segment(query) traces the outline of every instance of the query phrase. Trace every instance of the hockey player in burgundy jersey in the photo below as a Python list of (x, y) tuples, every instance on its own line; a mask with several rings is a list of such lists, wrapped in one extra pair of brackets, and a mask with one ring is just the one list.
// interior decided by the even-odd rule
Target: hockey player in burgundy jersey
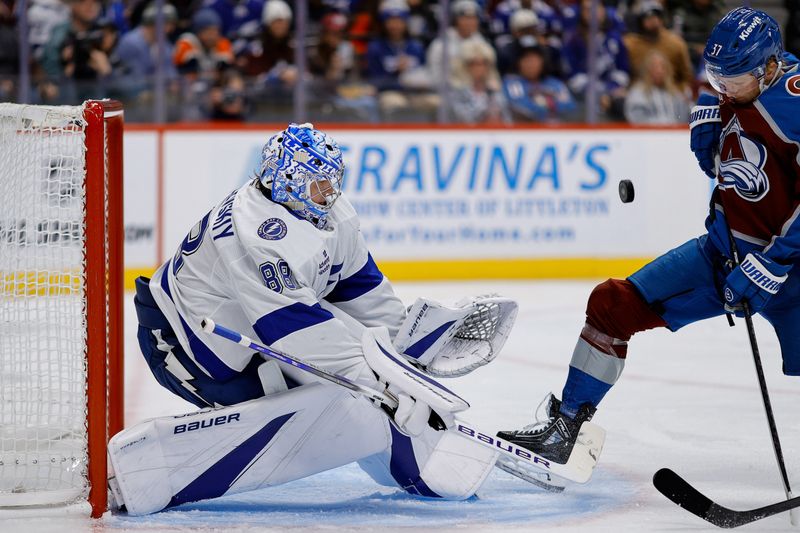
[[(739, 313), (744, 299), (773, 325), (780, 341), (785, 375), (800, 375), (800, 269), (792, 269), (800, 260), (800, 131), (800, 75), (795, 58), (782, 50), (780, 31), (775, 21), (764, 12), (744, 7), (731, 11), (713, 29), (704, 52), (708, 78), (720, 96), (702, 96), (691, 117), (691, 146), (701, 167), (717, 184), (706, 225), (707, 233), (664, 254), (624, 280), (610, 279), (595, 287), (588, 300), (585, 324), (573, 353), (561, 400), (549, 394), (546, 412), (541, 420), (520, 430), (501, 432), (497, 435), (560, 463), (565, 462), (572, 448), (581, 423), (592, 417), (600, 401), (620, 377), (626, 359), (628, 339), (636, 332), (663, 326), (675, 331), (692, 322), (730, 312)], [(733, 263), (727, 223), (732, 231), (742, 264)]]

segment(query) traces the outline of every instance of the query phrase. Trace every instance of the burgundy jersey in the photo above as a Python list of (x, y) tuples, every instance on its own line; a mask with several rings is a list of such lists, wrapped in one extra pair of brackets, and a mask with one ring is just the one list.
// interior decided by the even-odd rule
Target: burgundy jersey
[[(717, 187), (727, 219), (737, 240), (743, 241), (743, 250), (763, 249), (764, 253), (777, 262), (786, 264), (800, 261), (800, 224), (797, 220), (800, 209), (800, 73), (795, 65), (753, 102), (745, 105), (735, 105), (723, 100), (720, 105), (722, 131), (720, 142), (720, 162)], [(716, 217), (719, 224), (724, 224), (724, 217)], [(715, 209), (723, 211), (718, 202)], [(725, 229), (717, 227), (709, 231)]]

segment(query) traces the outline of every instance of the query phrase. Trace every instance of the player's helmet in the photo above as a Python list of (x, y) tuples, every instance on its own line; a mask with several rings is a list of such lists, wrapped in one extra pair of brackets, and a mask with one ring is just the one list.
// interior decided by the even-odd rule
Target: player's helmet
[(344, 169), (341, 150), (336, 142), (326, 134), (314, 128), (312, 124), (307, 123), (299, 125), (292, 123), (283, 131), (272, 136), (263, 148), (259, 178), (263, 186), (271, 190), (271, 196), (274, 201), (285, 205), (300, 217), (310, 221), (319, 228), (325, 227), (327, 214), (340, 194)]
[(782, 40), (779, 27), (775, 20), (765, 12), (747, 7), (739, 7), (730, 12), (718, 22), (712, 31), (706, 45), (703, 55), (709, 82), (720, 93), (727, 94), (735, 85), (740, 76), (751, 74), (756, 78), (762, 91), (765, 71), (768, 60), (773, 57), (780, 63), (783, 58)]

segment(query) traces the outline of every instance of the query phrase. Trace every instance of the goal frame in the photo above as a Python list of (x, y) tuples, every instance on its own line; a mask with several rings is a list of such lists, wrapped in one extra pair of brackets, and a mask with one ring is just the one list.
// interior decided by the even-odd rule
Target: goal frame
[[(83, 343), (77, 350), (52, 350), (54, 360), (67, 355), (82, 368), (81, 380), (71, 382), (84, 389), (73, 404), (81, 407), (80, 415), (74, 422), (83, 421), (80, 455), (86, 461), (81, 466), (81, 485), (64, 489), (34, 488), (28, 491), (24, 481), (38, 479), (38, 471), (26, 472), (19, 490), (4, 488), (0, 495), (0, 509), (28, 509), (67, 506), (88, 502), (93, 518), (101, 517), (108, 507), (107, 468), (107, 442), (124, 427), (124, 379), (123, 375), (124, 283), (123, 144), (124, 117), (122, 104), (111, 100), (91, 100), (64, 110), (75, 122), (64, 126), (65, 131), (77, 133), (80, 127), (82, 145), (80, 187), (69, 194), (80, 195), (81, 205), (70, 220), (80, 226), (81, 248), (74, 249), (81, 261), (69, 279), (57, 271), (26, 271), (27, 266), (15, 267), (16, 251), (3, 256), (13, 271), (2, 273), (3, 289), (9, 283), (14, 295), (56, 298), (62, 293), (50, 283), (69, 283), (68, 290), (76, 290), (80, 284), (82, 305), (67, 309), (68, 316), (76, 317), (70, 327), (79, 330)], [(20, 118), (16, 133), (24, 143), (28, 134), (36, 134), (36, 118), (31, 125), (25, 122), (27, 113), (34, 117), (52, 112), (59, 114), (59, 108), (15, 104), (4, 108)], [(45, 148), (35, 153), (42, 157), (52, 156), (61, 164), (68, 164), (73, 155), (60, 158), (60, 152)], [(31, 177), (24, 172), (18, 172), (12, 186), (25, 187)], [(50, 395), (43, 395), (35, 389), (27, 389), (40, 404), (54, 401)], [(29, 420), (22, 422), (12, 421), (7, 428), (24, 430)], [(45, 431), (38, 443), (58, 442), (60, 437), (53, 438)], [(14, 352), (5, 345), (3, 355), (22, 358), (25, 352)], [(12, 448), (0, 450), (0, 467), (3, 463), (2, 452), (16, 453), (15, 440), (10, 440)], [(10, 387), (9, 414), (14, 412), (13, 380)], [(69, 376), (65, 373), (53, 373), (49, 378), (56, 382)], [(53, 134), (48, 125), (42, 125), (43, 136)], [(28, 288), (27, 283), (37, 283), (42, 278), (43, 287)], [(9, 371), (13, 377), (13, 359), (9, 359)], [(30, 244), (25, 241), (20, 243), (23, 249)], [(21, 366), (29, 362), (25, 359), (19, 359)], [(21, 454), (27, 453), (23, 441)], [(29, 464), (38, 465), (38, 457)], [(54, 427), (44, 424), (43, 429)]]
[(85, 230), (85, 273), (87, 342), (87, 429), (89, 500), (92, 518), (100, 517), (108, 508), (107, 469), (107, 441), (124, 427), (123, 330), (124, 324), (123, 307), (124, 285), (123, 158), (123, 110), (120, 102), (107, 100), (84, 103), (86, 162), (84, 226)]

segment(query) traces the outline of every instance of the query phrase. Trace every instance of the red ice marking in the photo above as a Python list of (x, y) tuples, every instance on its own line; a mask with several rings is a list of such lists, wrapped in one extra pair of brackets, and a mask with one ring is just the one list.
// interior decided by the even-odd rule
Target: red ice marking
[(786, 82), (786, 88), (788, 93), (794, 96), (800, 96), (800, 74), (789, 77)]

